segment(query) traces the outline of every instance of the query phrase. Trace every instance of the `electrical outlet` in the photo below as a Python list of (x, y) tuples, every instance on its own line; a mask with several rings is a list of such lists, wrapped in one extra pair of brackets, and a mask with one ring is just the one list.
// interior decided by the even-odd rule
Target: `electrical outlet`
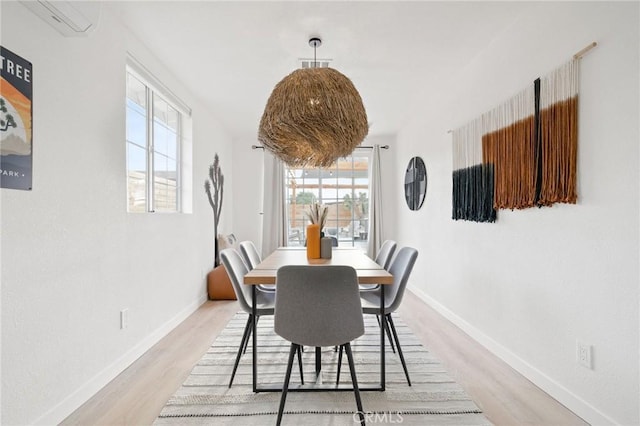
[(124, 329), (128, 328), (129, 322), (129, 309), (124, 309), (120, 311), (120, 329)]
[(592, 362), (592, 346), (583, 343), (579, 341), (576, 341), (576, 359), (579, 364), (589, 369), (593, 369)]

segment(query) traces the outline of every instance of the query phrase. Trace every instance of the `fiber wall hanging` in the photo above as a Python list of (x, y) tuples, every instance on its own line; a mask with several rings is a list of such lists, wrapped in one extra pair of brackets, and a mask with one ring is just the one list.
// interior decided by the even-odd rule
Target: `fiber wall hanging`
[(453, 131), (453, 218), (481, 222), (495, 222), (497, 209), (519, 209), (563, 203), (575, 204), (577, 200), (576, 185), (578, 110), (579, 53), (573, 59), (545, 76), (535, 80), (533, 84), (497, 107), (463, 126)]

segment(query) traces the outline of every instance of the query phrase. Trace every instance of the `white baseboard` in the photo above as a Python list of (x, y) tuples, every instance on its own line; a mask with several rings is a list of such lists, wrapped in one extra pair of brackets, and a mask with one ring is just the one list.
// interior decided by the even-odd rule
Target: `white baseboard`
[(590, 424), (597, 425), (616, 425), (617, 422), (542, 372), (478, 329), (422, 291), (410, 286), (410, 291), (466, 333), (472, 338), (551, 396)]
[(109, 366), (92, 378), (88, 382), (34, 422), (35, 425), (46, 425), (59, 424), (77, 409), (122, 372), (159, 341), (168, 334), (201, 306), (207, 299), (206, 294), (185, 308), (175, 316), (153, 332)]

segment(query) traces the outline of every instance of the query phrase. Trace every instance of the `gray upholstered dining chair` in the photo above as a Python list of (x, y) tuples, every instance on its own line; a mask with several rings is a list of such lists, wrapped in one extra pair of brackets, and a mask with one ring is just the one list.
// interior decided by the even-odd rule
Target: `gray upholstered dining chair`
[[(389, 267), (397, 245), (396, 241), (390, 240), (385, 240), (380, 247), (374, 261), (381, 266), (387, 271)], [(378, 288), (380, 284), (365, 284), (360, 286), (360, 290), (374, 290)]]
[(364, 417), (350, 342), (364, 334), (364, 324), (356, 272), (354, 268), (349, 266), (330, 266), (291, 265), (278, 268), (276, 280), (277, 294), (275, 309), (274, 326), (275, 333), (291, 342), (286, 374), (276, 424), (280, 425), (287, 395), (294, 356), (300, 353), (300, 346), (305, 345), (318, 347), (339, 345), (347, 354), (359, 418), (364, 425)]
[[(262, 259), (255, 245), (252, 241), (248, 240), (242, 241), (239, 245), (240, 253), (244, 261), (247, 266), (249, 271), (255, 268), (259, 264), (261, 263)], [(262, 284), (258, 286), (261, 290), (270, 291), (275, 291), (275, 286)]]
[(387, 323), (393, 335), (393, 340), (389, 336), (392, 346), (394, 341), (403, 367), (408, 384), (411, 386), (411, 382), (402, 351), (401, 347), (391, 314), (397, 310), (401, 304), (408, 280), (416, 261), (418, 254), (416, 249), (409, 247), (403, 247), (398, 251), (389, 268), (389, 273), (393, 275), (394, 281), (392, 285), (385, 285), (385, 305), (383, 313), (380, 310), (380, 300), (381, 294), (380, 289), (360, 292), (364, 314), (384, 315)]
[[(374, 261), (386, 270), (388, 270), (395, 251), (397, 246), (396, 240), (385, 240), (380, 247)], [(370, 291), (379, 289), (380, 284), (360, 284), (360, 291)], [(393, 352), (395, 353), (395, 348), (389, 327), (387, 326), (385, 331), (387, 335)], [(378, 317), (376, 317), (380, 326), (382, 325)]]
[(390, 266), (393, 255), (396, 249), (397, 245), (396, 241), (392, 240), (385, 240), (380, 247), (377, 255), (374, 261), (379, 265), (388, 270), (389, 266)]
[(255, 245), (252, 241), (246, 240), (239, 243), (240, 253), (248, 268), (250, 270), (254, 269), (262, 260), (260, 254), (259, 254)]
[[(252, 301), (251, 286), (242, 284), (242, 280), (244, 276), (248, 271), (247, 267), (237, 251), (233, 247), (220, 251), (220, 258), (228, 274), (238, 301), (242, 310), (249, 315), (243, 334), (234, 365), (229, 383), (229, 388), (231, 387), (235, 376), (240, 359), (247, 346), (252, 331), (253, 319), (251, 301)], [(268, 292), (256, 289), (256, 323), (259, 316), (270, 315), (274, 315), (275, 305), (275, 292)], [(303, 381), (301, 357), (299, 353), (299, 361), (301, 380)]]

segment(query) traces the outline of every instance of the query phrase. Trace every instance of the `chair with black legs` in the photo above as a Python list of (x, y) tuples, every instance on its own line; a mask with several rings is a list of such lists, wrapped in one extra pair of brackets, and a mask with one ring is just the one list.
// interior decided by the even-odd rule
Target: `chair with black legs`
[[(246, 349), (251, 333), (253, 322), (251, 303), (252, 298), (251, 291), (251, 286), (242, 284), (242, 280), (244, 276), (248, 271), (247, 267), (236, 250), (231, 248), (220, 251), (220, 258), (228, 274), (241, 309), (249, 315), (238, 351), (229, 383), (229, 389), (232, 385), (241, 356)], [(275, 292), (269, 292), (256, 289), (256, 322), (259, 317), (265, 315), (274, 315), (275, 305)], [(303, 383), (303, 377), (301, 357), (299, 353), (299, 358), (300, 376)]]
[[(241, 241), (239, 245), (240, 253), (249, 271), (254, 269), (254, 268), (263, 261), (254, 243), (249, 240), (245, 241)], [(269, 291), (275, 291), (275, 286), (271, 285), (267, 285), (261, 284), (258, 288), (262, 290)]]
[(387, 270), (389, 267), (394, 253), (396, 249), (397, 245), (396, 241), (390, 240), (385, 240), (380, 247), (377, 255), (375, 259), (375, 262)]
[(239, 247), (240, 253), (248, 268), (250, 270), (254, 269), (262, 260), (262, 259), (254, 243), (250, 240), (246, 240), (239, 243)]
[[(375, 290), (361, 291), (360, 294), (362, 300), (363, 314), (384, 315), (387, 324), (392, 333), (394, 342), (401, 361), (408, 385), (411, 386), (411, 382), (402, 351), (401, 347), (391, 314), (397, 310), (401, 304), (408, 280), (417, 258), (418, 254), (416, 249), (409, 247), (403, 247), (399, 251), (389, 267), (389, 273), (393, 275), (394, 281), (392, 285), (385, 285), (385, 307), (383, 312), (380, 311), (380, 290)], [(338, 369), (340, 366), (340, 358), (339, 356)]]
[(356, 402), (361, 424), (365, 422), (350, 342), (364, 334), (364, 325), (356, 271), (351, 266), (334, 266), (292, 265), (279, 268), (276, 276), (277, 295), (275, 308), (274, 327), (275, 333), (291, 342), (286, 374), (277, 419), (277, 425), (281, 424), (287, 394), (294, 356), (300, 353), (300, 345), (319, 347), (339, 345), (341, 350), (345, 351), (348, 359)]
[[(381, 266), (386, 270), (388, 270), (394, 253), (397, 245), (396, 241), (390, 240), (385, 240), (380, 247), (374, 261)], [(374, 290), (379, 288), (379, 284), (365, 284), (360, 286), (360, 290)]]
[[(380, 247), (376, 256), (375, 262), (386, 270), (388, 270), (395, 251), (397, 246), (396, 240), (385, 240)], [(379, 289), (379, 284), (364, 284), (359, 286), (361, 291), (370, 291)], [(385, 327), (388, 338), (393, 352), (395, 353), (395, 348), (389, 327)], [(376, 316), (379, 325), (381, 326), (381, 324), (378, 316)]]

